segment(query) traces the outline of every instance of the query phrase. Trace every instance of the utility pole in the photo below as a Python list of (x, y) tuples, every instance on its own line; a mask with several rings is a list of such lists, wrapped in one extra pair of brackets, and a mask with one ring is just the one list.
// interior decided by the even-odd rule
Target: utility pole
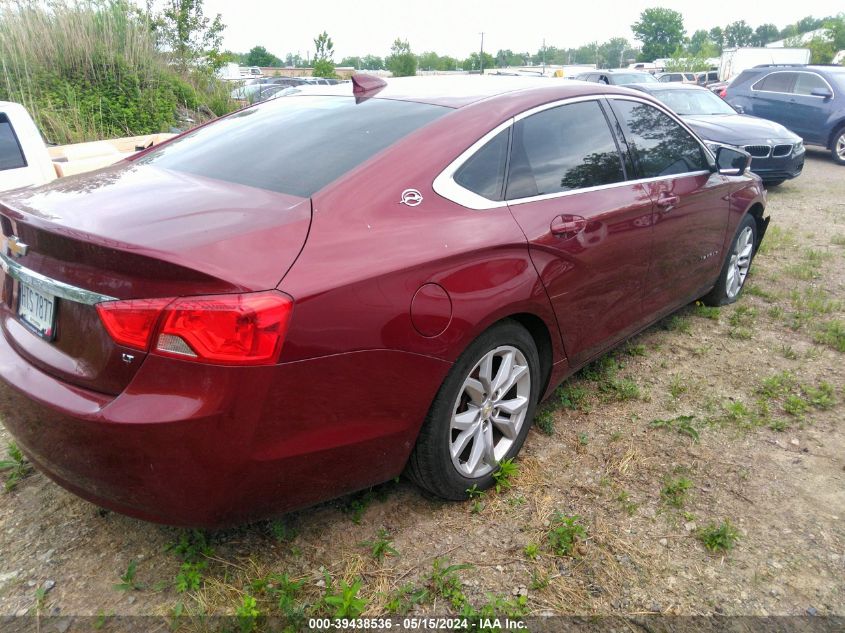
[(483, 54), (484, 32), (480, 32), (481, 37), (480, 58), (480, 74), (484, 75), (483, 74), (484, 68), (483, 64), (484, 62)]
[(542, 53), (543, 69), (542, 73), (545, 77), (546, 67), (546, 51), (545, 38), (543, 38), (542, 47)]

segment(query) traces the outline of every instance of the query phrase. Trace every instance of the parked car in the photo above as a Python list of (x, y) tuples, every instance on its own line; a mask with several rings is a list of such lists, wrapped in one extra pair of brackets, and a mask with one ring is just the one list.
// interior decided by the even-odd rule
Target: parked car
[(719, 81), (718, 71), (709, 71), (703, 72), (696, 73), (696, 84), (700, 86), (709, 86)]
[(621, 85), (637, 83), (657, 83), (657, 79), (652, 74), (647, 72), (624, 70), (600, 70), (579, 74), (575, 79), (584, 81), (600, 83), (611, 85)]
[(145, 519), (180, 525), (223, 525), (289, 510), (389, 480), (405, 471), (425, 489), (448, 499), (465, 499), (469, 489), (490, 487), (498, 464), (520, 452), (539, 402), (568, 376), (612, 347), (698, 297), (715, 306), (736, 301), (767, 225), (764, 190), (758, 177), (747, 173), (748, 153), (722, 145), (714, 155), (683, 121), (650, 96), (607, 86), (517, 77), (423, 77), (389, 80), (359, 74), (351, 84), (292, 88), (293, 94), (231, 113), (126, 162), (83, 177), (9, 195), (1, 202), (0, 368), (7, 429), (34, 465), (62, 485), (95, 503)]
[(845, 67), (802, 65), (783, 66), (760, 66), (745, 71), (728, 86), (726, 100), (746, 113), (778, 122), (801, 137), (805, 144), (821, 146), (831, 151), (832, 159), (840, 165), (845, 165)]
[(0, 100), (0, 191), (3, 191), (29, 185), (41, 185), (54, 180), (57, 176), (52, 161), (40, 132), (27, 110), (21, 104)]
[(665, 83), (674, 82), (690, 84), (695, 84), (697, 81), (695, 73), (689, 72), (667, 72), (656, 75), (658, 82)]
[(767, 186), (777, 186), (787, 179), (795, 178), (801, 174), (805, 158), (805, 149), (801, 138), (778, 123), (756, 117), (738, 113), (727, 103), (705, 88), (681, 84), (634, 84), (629, 87), (646, 93), (658, 99), (680, 116), (706, 142), (739, 146), (752, 156), (751, 171), (759, 175)]

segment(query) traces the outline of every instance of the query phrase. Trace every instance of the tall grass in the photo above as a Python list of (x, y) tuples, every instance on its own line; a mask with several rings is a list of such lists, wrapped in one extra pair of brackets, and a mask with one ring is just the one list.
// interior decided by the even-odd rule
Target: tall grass
[(221, 87), (207, 77), (180, 77), (159, 52), (146, 15), (126, 0), (50, 1), (0, 0), (0, 99), (20, 102), (29, 110), (49, 140), (60, 143), (99, 139), (114, 136), (167, 131), (174, 123), (179, 106), (194, 110), (208, 104), (218, 115), (227, 110), (229, 105)]

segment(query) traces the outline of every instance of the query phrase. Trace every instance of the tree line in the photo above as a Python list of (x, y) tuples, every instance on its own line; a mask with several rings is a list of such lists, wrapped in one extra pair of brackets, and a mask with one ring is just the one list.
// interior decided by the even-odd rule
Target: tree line
[[(388, 55), (345, 56), (335, 65), (332, 48), (319, 47), (318, 38), (330, 39), (325, 32), (316, 38), (314, 56), (289, 53), (282, 58), (275, 55), (259, 44), (246, 53), (223, 52), (222, 57), (227, 61), (234, 61), (244, 65), (267, 67), (314, 67), (316, 76), (333, 76), (335, 66), (352, 67), (358, 70), (391, 70), (395, 76), (413, 75), (418, 71), (478, 71), (490, 68), (575, 64), (594, 64), (600, 68), (620, 67), (634, 61), (650, 61), (663, 58), (683, 60), (680, 64), (706, 66), (705, 59), (719, 56), (724, 48), (754, 46), (759, 47), (784, 38), (787, 45), (807, 47), (811, 50), (813, 63), (829, 63), (836, 52), (845, 48), (845, 13), (823, 18), (808, 16), (782, 28), (772, 23), (764, 23), (755, 27), (742, 20), (709, 29), (698, 29), (688, 36), (681, 13), (668, 8), (650, 8), (643, 11), (631, 28), (638, 44), (621, 37), (614, 37), (604, 42), (595, 41), (578, 47), (543, 46), (534, 52), (515, 52), (510, 49), (500, 49), (495, 53), (475, 52), (463, 59), (428, 51), (417, 54), (412, 52), (408, 41), (397, 37)], [(801, 43), (801, 35), (820, 29), (827, 29), (827, 34), (812, 38), (808, 43)]]

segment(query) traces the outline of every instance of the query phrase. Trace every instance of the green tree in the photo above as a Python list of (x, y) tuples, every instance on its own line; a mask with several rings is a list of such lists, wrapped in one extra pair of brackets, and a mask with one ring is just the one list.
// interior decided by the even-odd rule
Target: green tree
[(334, 49), (332, 40), (325, 30), (314, 39), (315, 51), (313, 67), (313, 76), (318, 77), (333, 78), (337, 77), (334, 71), (335, 67), (333, 59)]
[(802, 44), (802, 47), (810, 49), (811, 53), (811, 64), (827, 64), (831, 62), (836, 52), (832, 41), (828, 38), (816, 36)]
[(385, 67), (384, 61), (381, 57), (372, 55), (367, 55), (362, 58), (362, 68), (370, 70), (383, 70)]
[(779, 30), (776, 25), (768, 23), (759, 26), (755, 29), (753, 45), (762, 47), (766, 45), (767, 43), (775, 41), (779, 39)]
[(288, 53), (285, 58), (284, 65), (287, 67), (304, 67), (307, 65), (304, 59), (298, 54)]
[[(461, 63), (463, 70), (476, 71), (480, 71), (481, 69), (480, 61), (482, 59), (479, 54), (474, 52)], [(483, 55), (483, 60), (484, 68), (491, 68), (495, 67), (495, 60), (491, 54), (485, 52)]]
[(530, 57), (528, 53), (515, 53), (509, 49), (499, 50), (495, 57), (495, 62), (498, 67), (502, 68), (512, 66), (521, 66), (526, 64), (526, 60)]
[(605, 42), (598, 47), (598, 56), (601, 61), (601, 67), (606, 68), (613, 68), (622, 67), (626, 58), (626, 52), (630, 51), (630, 44), (625, 38), (615, 37)]
[(418, 63), (418, 68), (422, 70), (439, 70), (440, 62), (440, 56), (436, 53), (432, 51), (422, 53), (422, 54), (417, 57)]
[(740, 47), (747, 46), (751, 43), (754, 31), (743, 19), (732, 23), (727, 26), (724, 31), (725, 42), (728, 47)]
[(724, 46), (724, 33), (722, 27), (715, 27), (709, 30), (710, 39), (716, 46), (720, 54)]
[(408, 41), (397, 38), (394, 42), (391, 48), (391, 53), (385, 60), (385, 64), (392, 73), (394, 77), (411, 76), (416, 75), (417, 65), (417, 58), (412, 52)]
[(698, 55), (701, 51), (711, 40), (708, 31), (702, 29), (694, 32), (690, 39), (688, 46), (688, 52), (692, 55)]
[(824, 24), (824, 27), (829, 30), (832, 40), (832, 44), (835, 51), (845, 50), (845, 13), (840, 13), (835, 17), (831, 17), (826, 20)]
[(345, 67), (353, 67), (357, 69), (363, 68), (362, 62), (362, 58), (357, 56), (349, 56), (343, 58), (338, 64), (338, 66)]
[(159, 46), (168, 52), (173, 62), (181, 72), (185, 73), (190, 67), (205, 66), (214, 69), (219, 68), (224, 62), (221, 57), (222, 33), (225, 28), (220, 13), (213, 20), (205, 16), (203, 10), (203, 0), (167, 0), (163, 10), (155, 19), (151, 25)]
[(670, 9), (660, 7), (645, 9), (640, 16), (640, 20), (630, 26), (636, 37), (643, 44), (641, 58), (646, 61), (652, 61), (658, 58), (666, 58), (672, 55), (678, 47), (683, 45), (685, 34), (682, 14)]
[(252, 48), (247, 54), (244, 63), (249, 66), (272, 67), (279, 67), (282, 65), (282, 61), (274, 55), (268, 52), (266, 48), (260, 45)]

